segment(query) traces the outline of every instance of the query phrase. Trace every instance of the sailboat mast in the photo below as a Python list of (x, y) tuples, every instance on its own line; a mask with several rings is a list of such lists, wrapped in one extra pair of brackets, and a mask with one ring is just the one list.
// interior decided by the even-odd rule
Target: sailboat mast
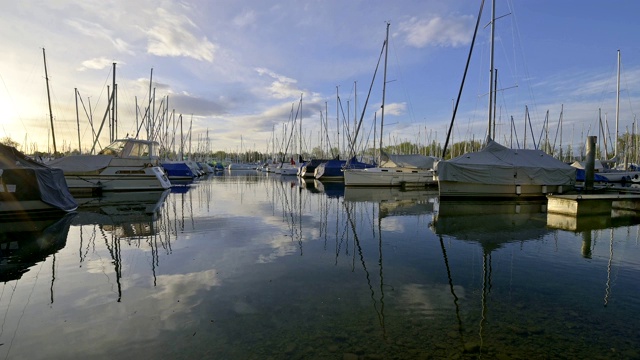
[(299, 158), (298, 160), (302, 159), (302, 104), (303, 94), (301, 94), (300, 101), (300, 107), (299, 105), (300, 111), (299, 131)]
[(490, 87), (489, 91), (488, 112), (488, 136), (491, 137), (495, 136), (495, 128), (492, 133), (492, 123), (493, 115), (492, 117), (493, 107), (493, 98), (494, 86), (493, 82), (494, 76), (494, 48), (495, 26), (495, 0), (493, 0), (492, 3), (491, 26), (490, 56), (490, 82), (489, 80)]
[(378, 167), (381, 163), (381, 158), (383, 146), (383, 137), (384, 115), (384, 109), (386, 92), (387, 74), (387, 69), (388, 47), (388, 39), (390, 22), (387, 22), (385, 44), (385, 51), (383, 83), (382, 97), (381, 114), (381, 126), (380, 135), (379, 152)]
[(614, 142), (614, 158), (616, 159), (616, 163), (618, 162), (617, 158), (618, 154), (618, 147), (619, 125), (619, 108), (620, 86), (620, 70), (621, 58), (620, 49), (617, 52), (617, 79), (616, 102), (616, 125), (615, 132), (616, 136)]
[(81, 147), (79, 118), (78, 98), (78, 92), (77, 88), (74, 88), (75, 101), (76, 113), (77, 126), (78, 140), (78, 145), (79, 145), (78, 149), (78, 153), (81, 154), (82, 152)]
[(116, 96), (117, 92), (116, 85), (116, 64), (115, 62), (111, 65), (113, 66), (112, 81), (113, 100), (111, 104), (111, 118), (112, 128), (111, 141), (114, 141), (117, 137), (117, 127), (116, 104)]
[(44, 65), (46, 84), (48, 103), (50, 118), (51, 131), (53, 143), (54, 155), (57, 151), (56, 144), (54, 127), (53, 120), (53, 116), (52, 112), (50, 95), (49, 82), (47, 70), (46, 61), (45, 49), (43, 47), (43, 55)]

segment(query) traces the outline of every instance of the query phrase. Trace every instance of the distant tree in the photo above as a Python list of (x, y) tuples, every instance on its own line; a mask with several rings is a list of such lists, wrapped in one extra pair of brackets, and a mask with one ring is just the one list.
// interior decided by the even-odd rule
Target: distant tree
[(3, 145), (11, 146), (17, 148), (19, 147), (19, 143), (15, 141), (10, 137), (8, 136), (6, 136), (0, 139), (0, 143), (5, 144)]

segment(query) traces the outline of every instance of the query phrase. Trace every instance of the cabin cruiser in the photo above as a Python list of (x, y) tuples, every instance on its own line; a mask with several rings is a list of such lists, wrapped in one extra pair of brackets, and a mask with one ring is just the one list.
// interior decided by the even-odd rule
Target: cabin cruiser
[(164, 190), (171, 187), (171, 183), (161, 166), (159, 160), (159, 143), (152, 141), (128, 138), (115, 141), (95, 155), (73, 155), (53, 160), (48, 164), (52, 167), (61, 169), (71, 192), (92, 191)]

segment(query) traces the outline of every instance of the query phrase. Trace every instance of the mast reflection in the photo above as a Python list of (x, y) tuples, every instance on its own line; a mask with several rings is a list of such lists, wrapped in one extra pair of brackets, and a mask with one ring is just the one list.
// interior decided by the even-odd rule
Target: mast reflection
[(463, 331), (464, 327), (460, 316), (459, 299), (456, 293), (443, 237), (449, 237), (459, 240), (478, 243), (482, 249), (482, 280), (480, 298), (480, 320), (478, 326), (479, 347), (477, 353), (482, 354), (485, 341), (484, 332), (489, 316), (489, 303), (492, 286), (492, 252), (511, 242), (521, 242), (541, 239), (550, 231), (546, 226), (546, 202), (541, 201), (521, 202), (504, 201), (500, 202), (470, 201), (440, 201), (431, 228), (438, 235), (443, 253), (444, 262), (458, 322), (458, 332), (461, 342), (464, 347)]
[[(73, 225), (79, 226), (79, 241), (80, 267), (85, 261), (90, 250), (96, 251), (95, 241), (99, 238), (103, 241), (110, 256), (116, 277), (117, 301), (121, 303), (123, 290), (122, 285), (122, 248), (123, 242), (132, 247), (140, 247), (144, 244), (150, 248), (152, 256), (151, 267), (155, 286), (157, 281), (156, 274), (156, 268), (159, 264), (159, 248), (165, 249), (167, 254), (171, 253), (171, 235), (160, 230), (167, 228), (163, 224), (165, 208), (164, 204), (170, 190), (160, 191), (120, 193), (116, 192), (107, 194), (103, 197), (82, 200), (78, 214), (73, 220)], [(88, 235), (89, 240), (85, 245), (85, 239)]]

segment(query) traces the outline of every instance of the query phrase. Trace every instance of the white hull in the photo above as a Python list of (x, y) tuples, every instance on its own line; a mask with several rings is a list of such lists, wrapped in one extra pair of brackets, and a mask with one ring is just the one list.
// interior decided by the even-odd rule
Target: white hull
[(640, 181), (640, 171), (634, 171), (612, 170), (608, 171), (604, 171), (596, 172), (596, 174), (606, 177), (610, 182), (625, 182), (632, 181), (636, 182)]
[(232, 163), (228, 165), (228, 170), (254, 170), (256, 169), (260, 166), (256, 164), (240, 163)]
[(436, 184), (433, 175), (433, 171), (429, 169), (403, 168), (376, 168), (354, 169), (345, 169), (344, 174), (344, 181), (346, 186), (424, 186)]
[(170, 188), (171, 184), (164, 172), (160, 167), (150, 167), (133, 169), (125, 167), (120, 167), (110, 166), (105, 168), (97, 174), (91, 174), (65, 173), (65, 177), (68, 186), (71, 191), (85, 189), (98, 188), (103, 191), (162, 190)]
[[(70, 191), (80, 192), (89, 190), (112, 191), (162, 190), (170, 188), (171, 184), (163, 169), (159, 165), (157, 152), (159, 147), (156, 142), (133, 139), (117, 140), (101, 151), (100, 155), (75, 155), (53, 160), (50, 165), (63, 171)], [(185, 162), (190, 166), (189, 162)]]
[(571, 185), (552, 185), (514, 184), (489, 184), (462, 182), (443, 181), (438, 182), (440, 198), (467, 198), (505, 199), (526, 198), (542, 198), (551, 193), (559, 194), (571, 190)]

